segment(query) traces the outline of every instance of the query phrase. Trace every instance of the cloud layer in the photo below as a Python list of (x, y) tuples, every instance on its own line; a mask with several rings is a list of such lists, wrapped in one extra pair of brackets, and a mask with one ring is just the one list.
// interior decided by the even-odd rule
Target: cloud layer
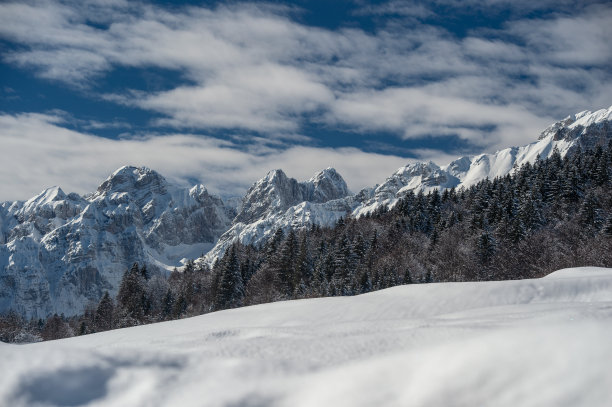
[[(0, 171), (0, 201), (30, 198), (45, 188), (56, 185), (68, 192), (86, 193), (94, 191), (99, 184), (116, 169), (124, 165), (147, 166), (159, 172), (170, 180), (186, 186), (201, 182), (211, 191), (219, 194), (241, 196), (251, 184), (263, 176), (271, 169), (281, 168), (290, 176), (304, 181), (332, 163), (354, 191), (381, 182), (397, 168), (406, 164), (406, 159), (401, 157), (367, 153), (354, 148), (318, 148), (298, 146), (286, 148), (282, 146), (278, 148), (254, 145), (248, 149), (239, 149), (233, 143), (212, 138), (186, 134), (176, 134), (119, 140), (107, 139), (62, 128), (64, 119), (59, 115), (23, 114), (19, 115), (0, 115), (0, 137), (2, 141), (3, 167), (11, 171)], [(425, 155), (435, 155), (435, 152), (425, 152)]]
[[(312, 145), (326, 145), (316, 134), (306, 134), (308, 126), (347, 132), (352, 136), (375, 143), (377, 133), (393, 134), (400, 140), (456, 136), (479, 152), (531, 142), (548, 123), (578, 111), (612, 105), (612, 46), (612, 7), (602, 2), (538, 2), (495, 0), (471, 3), (442, 0), (431, 2), (391, 1), (374, 7), (363, 1), (353, 14), (371, 17), (376, 23), (370, 31), (348, 24), (332, 30), (300, 23), (304, 10), (266, 3), (233, 3), (212, 7), (183, 7), (167, 8), (125, 0), (37, 1), (0, 3), (0, 37), (13, 44), (2, 56), (3, 62), (34, 71), (37, 76), (66, 85), (95, 98), (151, 112), (150, 134), (147, 138), (125, 135), (119, 142), (65, 130), (59, 116), (35, 114), (3, 115), (5, 126), (0, 133), (3, 146), (19, 146), (19, 132), (37, 126), (50, 133), (38, 147), (25, 135), (21, 147), (49, 153), (49, 157), (62, 156), (61, 147), (86, 157), (104, 151), (110, 161), (94, 164), (90, 178), (70, 187), (76, 191), (123, 163), (144, 163), (183, 179), (198, 172), (215, 176), (196, 176), (210, 185), (221, 182), (244, 186), (240, 174), (253, 181), (274, 165), (289, 168), (290, 175), (305, 177), (319, 167), (333, 166), (350, 168), (374, 183), (382, 180), (376, 166), (384, 161), (380, 156), (351, 149), (316, 149)], [(179, 80), (156, 92), (130, 87), (99, 93), (98, 80), (123, 67), (138, 70), (159, 69), (175, 72)], [(446, 17), (435, 7), (444, 7), (450, 14), (465, 15), (469, 10), (493, 18), (505, 12), (509, 17), (495, 27), (469, 27), (460, 35), (444, 25)], [(255, 140), (259, 138), (299, 141), (299, 145), (273, 147), (273, 154), (189, 133), (216, 132), (220, 130)], [(184, 160), (171, 157), (193, 154), (187, 146), (195, 144), (192, 168), (183, 170)], [(160, 126), (176, 129), (174, 136), (155, 136)], [(60, 159), (59, 168), (40, 169), (40, 175), (65, 172)], [(70, 138), (81, 140), (78, 151), (70, 148)], [(369, 160), (359, 165), (343, 164), (359, 158)], [(390, 157), (387, 162), (400, 163), (399, 157)], [(41, 157), (28, 153), (35, 164)], [(18, 175), (2, 173), (5, 180)], [(355, 180), (353, 188), (363, 185)]]
[[(603, 5), (577, 8), (572, 15), (561, 15), (540, 20), (522, 19), (507, 22), (500, 30), (473, 30), (461, 39), (441, 27), (413, 20), (410, 25), (388, 19), (371, 33), (349, 27), (333, 31), (300, 24), (292, 18), (291, 9), (263, 4), (234, 4), (210, 9), (193, 7), (168, 10), (150, 5), (122, 1), (76, 3), (47, 1), (30, 3), (6, 3), (0, 6), (0, 35), (24, 46), (5, 55), (7, 61), (37, 70), (39, 76), (85, 87), (97, 77), (119, 67), (176, 69), (189, 82), (163, 92), (132, 92), (128, 89), (107, 98), (163, 114), (162, 124), (177, 127), (239, 129), (269, 133), (299, 130), (304, 116), (365, 131), (390, 130), (406, 137), (443, 134), (452, 128), (460, 137), (485, 145), (508, 144), (504, 128), (509, 116), (522, 131), (532, 132), (542, 125), (534, 119), (543, 116), (547, 122), (561, 114), (609, 104), (610, 86), (604, 83), (610, 78), (612, 8)], [(398, 13), (425, 17), (434, 12), (407, 2), (394, 2), (383, 6)], [(495, 127), (501, 124), (500, 132), (478, 132), (483, 123)], [(491, 104), (503, 107), (510, 106), (510, 114), (488, 108)], [(449, 105), (462, 112), (460, 121)], [(416, 126), (409, 126), (417, 116), (422, 118)], [(493, 2), (489, 7), (498, 6), (504, 2)]]

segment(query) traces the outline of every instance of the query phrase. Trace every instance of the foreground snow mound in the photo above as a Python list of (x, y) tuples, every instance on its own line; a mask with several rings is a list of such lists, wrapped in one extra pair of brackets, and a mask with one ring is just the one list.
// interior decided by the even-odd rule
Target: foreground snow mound
[(612, 406), (612, 371), (609, 364), (612, 353), (612, 269), (579, 268), (559, 271), (543, 279), (501, 282), (426, 284), (397, 287), (366, 295), (282, 302), (219, 312), (199, 317), (38, 344), (0, 346), (0, 369), (6, 373), (0, 381), (0, 405), (23, 406), (35, 405), (226, 406), (406, 406)]

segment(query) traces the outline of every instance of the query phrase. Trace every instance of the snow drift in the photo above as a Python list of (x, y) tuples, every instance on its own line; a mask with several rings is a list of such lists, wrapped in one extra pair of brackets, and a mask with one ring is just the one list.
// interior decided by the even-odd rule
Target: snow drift
[(503, 406), (612, 406), (612, 372), (609, 365), (612, 355), (612, 269), (577, 268), (559, 271), (543, 279), (498, 282), (425, 284), (402, 286), (355, 297), (340, 297), (282, 302), (223, 311), (193, 318), (125, 329), (69, 339), (21, 346), (0, 344), (0, 368), (5, 373), (0, 381), (0, 405), (23, 406), (37, 405), (224, 406), (378, 406), (457, 406), (480, 405)]

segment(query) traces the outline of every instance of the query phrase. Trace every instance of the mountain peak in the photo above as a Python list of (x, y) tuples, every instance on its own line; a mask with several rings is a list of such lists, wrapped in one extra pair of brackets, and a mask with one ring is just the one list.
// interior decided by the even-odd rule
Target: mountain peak
[(40, 193), (26, 202), (26, 203), (37, 202), (40, 204), (47, 202), (57, 201), (65, 199), (66, 195), (61, 188), (57, 186), (53, 186), (44, 190)]
[(307, 188), (306, 195), (307, 201), (320, 202), (324, 202), (345, 197), (349, 195), (349, 191), (346, 183), (342, 176), (332, 167), (329, 167), (319, 172), (303, 185)]
[(612, 121), (612, 105), (608, 109), (601, 109), (594, 112), (586, 110), (567, 117), (550, 125), (540, 135), (538, 140), (541, 140), (552, 135), (554, 140), (560, 140), (564, 138), (568, 139), (572, 139), (584, 134), (586, 129), (591, 126), (599, 126), (606, 122)]
[(575, 121), (569, 125), (570, 128), (574, 128), (579, 126), (586, 127), (592, 125), (601, 123), (605, 121), (612, 121), (612, 105), (608, 109), (601, 109), (594, 112), (588, 111), (584, 111), (579, 113), (575, 115)]
[(271, 183), (269, 182), (276, 183), (280, 182), (283, 180), (288, 178), (287, 176), (282, 169), (275, 169), (269, 171), (264, 178), (261, 179), (260, 182), (265, 183)]
[(36, 208), (39, 208), (57, 201), (61, 201), (65, 199), (66, 195), (61, 188), (57, 186), (53, 186), (42, 191), (42, 192), (25, 202), (21, 211), (23, 213), (27, 213), (35, 211)]
[(319, 172), (307, 181), (301, 182), (289, 177), (280, 169), (269, 171), (266, 176), (255, 183), (247, 192), (243, 200), (240, 211), (234, 221), (246, 223), (269, 215), (273, 213), (282, 212), (293, 206), (303, 202), (313, 202), (320, 203), (349, 196), (349, 192), (345, 181), (334, 168), (329, 167)]
[(168, 184), (165, 178), (155, 171), (146, 167), (124, 166), (118, 169), (114, 172), (99, 186), (95, 195), (102, 195), (111, 192), (131, 192), (138, 189), (144, 188), (158, 192), (164, 193)]

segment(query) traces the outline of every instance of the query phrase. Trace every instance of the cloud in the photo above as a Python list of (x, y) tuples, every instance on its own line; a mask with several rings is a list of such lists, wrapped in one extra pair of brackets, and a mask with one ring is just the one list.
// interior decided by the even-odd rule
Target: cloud
[[(538, 19), (526, 18), (527, 12), (510, 1), (490, 0), (478, 9), (485, 14), (503, 8), (517, 11), (517, 17), (496, 30), (473, 29), (460, 39), (441, 26), (422, 23), (399, 24), (392, 20), (381, 20), (372, 34), (356, 28), (342, 28), (334, 31), (303, 25), (292, 19), (293, 9), (264, 3), (234, 3), (213, 8), (189, 7), (166, 9), (141, 2), (57, 2), (7, 3), (0, 5), (0, 35), (22, 46), (4, 54), (5, 61), (36, 69), (40, 76), (87, 88), (98, 77), (119, 67), (146, 69), (150, 67), (174, 70), (187, 82), (157, 93), (125, 89), (104, 98), (161, 114), (162, 118), (152, 124), (187, 129), (240, 129), (256, 133), (298, 132), (306, 120), (343, 124), (346, 128), (360, 131), (365, 126), (360, 115), (349, 114), (347, 104), (367, 118), (383, 117), (387, 120), (370, 120), (369, 131), (392, 130), (400, 136), (412, 136), (414, 128), (431, 129), (459, 129), (457, 135), (479, 142), (485, 148), (515, 143), (515, 139), (498, 140), (503, 131), (489, 136), (486, 130), (477, 130), (479, 120), (470, 120), (464, 115), (458, 123), (437, 122), (439, 116), (430, 113), (426, 124), (420, 112), (433, 110), (432, 105), (482, 109), (492, 104), (516, 113), (515, 124), (525, 119), (525, 110), (548, 119), (561, 117), (578, 110), (609, 105), (609, 94), (602, 91), (601, 82), (609, 82), (611, 7), (603, 5), (572, 7), (573, 14), (549, 13)], [(356, 13), (381, 15), (391, 14), (427, 17), (433, 13), (431, 4), (393, 1), (377, 6), (364, 5)], [(466, 12), (456, 1), (441, 0), (434, 4)], [(501, 114), (504, 122), (495, 123), (496, 115), (487, 115), (494, 127), (506, 126), (506, 114)], [(524, 139), (534, 127), (515, 127)], [(389, 111), (365, 98), (373, 94)], [(581, 87), (568, 86), (567, 78), (580, 81)], [(484, 116), (476, 111), (465, 113), (469, 116)], [(429, 90), (449, 87), (447, 93)], [(568, 9), (569, 3), (562, 2), (558, 9)]]
[(294, 68), (275, 65), (262, 65), (254, 67), (247, 71), (241, 69), (224, 71), (214, 84), (206, 86), (184, 86), (167, 91), (145, 96), (138, 100), (126, 100), (126, 104), (134, 104), (142, 108), (158, 111), (166, 114), (171, 118), (159, 120), (160, 124), (178, 127), (215, 128), (241, 128), (263, 132), (271, 132), (285, 130), (296, 130), (299, 126), (291, 118), (296, 115), (315, 111), (333, 100), (333, 95), (329, 89), (313, 80), (306, 74)]
[(94, 191), (99, 184), (116, 169), (126, 164), (149, 167), (158, 171), (170, 180), (183, 185), (191, 185), (194, 179), (202, 183), (213, 192), (225, 195), (242, 195), (251, 184), (273, 169), (282, 168), (289, 176), (304, 180), (309, 178), (322, 169), (333, 165), (344, 177), (351, 188), (355, 191), (381, 182), (396, 169), (408, 162), (405, 158), (364, 152), (354, 148), (328, 148), (268, 146), (264, 148), (257, 145), (244, 149), (229, 141), (187, 134), (158, 135), (119, 140), (107, 139), (66, 129), (62, 125), (65, 119), (58, 115), (28, 113), (17, 115), (0, 115), (0, 138), (2, 142), (4, 171), (0, 171), (0, 201), (30, 198), (44, 189), (56, 185), (61, 187), (67, 192), (76, 192), (82, 194)]
[(612, 59), (612, 48), (609, 41), (612, 36), (612, 8), (599, 5), (587, 8), (584, 13), (568, 16), (562, 16), (554, 19), (540, 20), (535, 24), (531, 21), (518, 21), (510, 26), (509, 33), (519, 36), (525, 41), (530, 50), (539, 54), (544, 61), (560, 66), (571, 67), (597, 67), (609, 70)]
[(495, 148), (502, 148), (511, 138), (518, 145), (532, 141), (539, 132), (554, 120), (550, 118), (543, 118), (519, 106), (510, 105), (500, 106), (470, 101), (452, 95), (451, 86), (435, 86), (415, 88), (397, 88), (380, 91), (371, 91), (364, 94), (350, 94), (338, 100), (330, 116), (341, 122), (360, 126), (364, 132), (382, 128), (389, 131), (402, 131), (405, 139), (426, 137), (430, 135), (439, 136), (457, 136), (474, 144), (480, 145), (487, 144)]
[(432, 17), (434, 13), (431, 9), (424, 5), (413, 2), (398, 0), (394, 0), (378, 4), (364, 4), (353, 14), (358, 15), (392, 16), (398, 16), (420, 18)]

